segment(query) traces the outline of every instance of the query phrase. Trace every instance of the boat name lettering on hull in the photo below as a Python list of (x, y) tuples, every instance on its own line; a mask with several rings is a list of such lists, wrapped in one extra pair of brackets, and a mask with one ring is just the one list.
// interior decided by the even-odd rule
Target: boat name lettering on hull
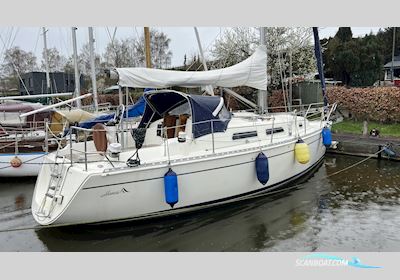
[(100, 196), (101, 198), (109, 196), (121, 194), (130, 192), (124, 188), (120, 189), (122, 190), (116, 191), (108, 191), (103, 194)]

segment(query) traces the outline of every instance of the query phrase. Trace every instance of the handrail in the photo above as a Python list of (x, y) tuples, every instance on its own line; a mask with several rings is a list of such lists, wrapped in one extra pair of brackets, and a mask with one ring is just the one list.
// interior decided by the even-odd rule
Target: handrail
[[(59, 147), (61, 144), (61, 140), (64, 138), (57, 137), (49, 127), (50, 123), (45, 119), (44, 121), (36, 122), (32, 122), (33, 125), (26, 127), (13, 127), (1, 126), (6, 130), (7, 134), (0, 137), (1, 141), (6, 144), (0, 147), (2, 149), (9, 147), (14, 147), (14, 153), (18, 154), (19, 150), (20, 142), (24, 141), (28, 141), (27, 144), (29, 144), (29, 141), (39, 142), (43, 141), (44, 145), (43, 148), (46, 153), (49, 151), (49, 143), (55, 140)], [(44, 133), (42, 134), (35, 134), (38, 130)]]
[[(312, 106), (316, 105), (320, 106), (322, 105), (323, 107), (323, 103), (321, 102), (317, 102), (315, 103), (304, 104), (298, 105), (291, 105), (291, 108), (303, 108), (308, 105), (308, 106)], [(275, 106), (273, 107), (268, 107), (268, 109), (284, 109), (288, 106)]]
[[(269, 138), (265, 138), (272, 144), (274, 141), (276, 132), (273, 130), (277, 127), (285, 125), (289, 125), (291, 131), (294, 125), (296, 130), (292, 132), (291, 137), (294, 138), (299, 137), (299, 126), (303, 125), (303, 132), (305, 136), (307, 134), (308, 126), (307, 128), (308, 117), (321, 113), (321, 111), (310, 113), (312, 108), (321, 103), (313, 103), (315, 104), (310, 104), (305, 113), (294, 111), (287, 121), (276, 121), (276, 119), (273, 115), (253, 116), (255, 121), (258, 117), (265, 118), (269, 118), (272, 122), (272, 130)], [(87, 139), (89, 134), (95, 130), (76, 126), (71, 126), (69, 131), (76, 131), (74, 133), (83, 132), (84, 138), (83, 150), (73, 148), (72, 132), (70, 135), (70, 143), (69, 147), (71, 166), (74, 162), (73, 155), (75, 153), (84, 154), (84, 158), (80, 157), (79, 163), (84, 165), (84, 170), (88, 171), (88, 155), (92, 155), (97, 154), (102, 155), (106, 155), (104, 152), (98, 152), (88, 151)], [(218, 147), (215, 143), (226, 141), (226, 140), (215, 138), (215, 122), (222, 122), (227, 120), (212, 119), (210, 120), (201, 121), (192, 123), (191, 125), (210, 123), (210, 138), (206, 139), (198, 139), (195, 141), (207, 141), (211, 142), (211, 153), (215, 154)], [(164, 149), (164, 156), (169, 155), (170, 157), (170, 147), (167, 143), (169, 139), (166, 136), (169, 129), (175, 129), (187, 126), (187, 124), (177, 125), (162, 128), (162, 134)], [(265, 127), (266, 123), (259, 123), (255, 122), (249, 122), (249, 125), (239, 126), (243, 129), (250, 128), (256, 129), (259, 127)], [(132, 130), (132, 123), (130, 127), (118, 128), (114, 133), (119, 133), (122, 131), (126, 132)], [(249, 139), (244, 139), (244, 141), (235, 141), (235, 145), (241, 145), (245, 143), (249, 143)], [(282, 139), (287, 138), (287, 134), (283, 137), (281, 133), (277, 138), (278, 143)], [(335, 104), (333, 104), (327, 117), (329, 117), (335, 108)], [(321, 115), (321, 124), (326, 121), (325, 116)], [(98, 131), (108, 132), (108, 129), (99, 129)], [(240, 127), (236, 126), (234, 127), (230, 127), (227, 129), (236, 129)], [(253, 139), (250, 139), (250, 143), (254, 143)], [(257, 141), (262, 141), (258, 139)]]
[[(200, 121), (198, 122), (192, 123), (192, 125), (196, 125), (201, 124), (213, 122), (223, 122), (227, 120), (221, 120), (215, 119), (213, 120)], [(93, 132), (94, 130), (95, 129), (91, 129), (74, 126), (71, 126), (70, 129), (74, 129), (86, 132)], [(256, 127), (265, 126), (265, 124), (260, 124), (252, 123), (251, 125), (245, 126), (240, 126), (240, 128), (252, 127)], [(181, 125), (169, 126), (165, 128), (167, 130), (172, 129), (181, 128), (186, 126), (186, 123), (185, 125)], [(120, 129), (116, 132), (125, 131), (130, 131), (130, 129), (128, 128), (123, 128), (125, 129)], [(108, 132), (107, 131), (109, 130), (105, 129), (96, 129), (96, 131)], [(277, 124), (286, 124), (289, 122), (277, 122), (279, 123), (274, 123)], [(274, 120), (276, 118), (271, 118), (271, 120)], [(231, 127), (234, 128), (238, 128), (236, 127)]]

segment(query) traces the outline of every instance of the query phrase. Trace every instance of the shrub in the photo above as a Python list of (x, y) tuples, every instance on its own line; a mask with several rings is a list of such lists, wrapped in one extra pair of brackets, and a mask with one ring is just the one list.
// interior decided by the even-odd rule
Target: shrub
[(378, 121), (383, 123), (394, 122), (400, 122), (400, 88), (394, 87), (352, 88), (338, 87), (327, 87), (327, 96), (330, 104), (331, 103), (337, 102), (339, 107), (346, 109), (358, 120), (365, 120)]

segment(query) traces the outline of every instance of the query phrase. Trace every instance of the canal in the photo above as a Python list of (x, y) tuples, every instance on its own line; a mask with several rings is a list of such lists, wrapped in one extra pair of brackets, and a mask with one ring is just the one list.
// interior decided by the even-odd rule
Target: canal
[[(368, 160), (349, 170), (330, 177), (326, 176), (361, 160), (361, 158), (337, 155), (327, 155), (317, 171), (298, 187), (290, 191), (237, 204), (202, 211), (170, 218), (150, 221), (98, 226), (83, 226), (66, 228), (30, 229), (12, 232), (0, 232), (0, 251), (400, 251), (400, 171), (400, 163), (384, 160)], [(19, 228), (28, 228), (36, 226), (30, 211), (31, 198), (33, 193), (35, 179), (0, 179), (0, 230)]]

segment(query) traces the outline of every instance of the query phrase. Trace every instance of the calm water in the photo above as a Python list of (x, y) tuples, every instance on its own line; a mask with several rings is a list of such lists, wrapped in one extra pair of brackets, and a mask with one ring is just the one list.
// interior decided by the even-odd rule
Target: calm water
[[(283, 194), (261, 198), (239, 204), (206, 210), (202, 212), (149, 222), (129, 223), (114, 225), (32, 230), (14, 232), (0, 233), (0, 251), (400, 251), (400, 163), (385, 161), (369, 160), (353, 169), (327, 179), (327, 175), (344, 168), (360, 160), (356, 157), (327, 155), (321, 167), (299, 188)], [(35, 179), (1, 180), (0, 187), (0, 229), (35, 226), (29, 210)]]

